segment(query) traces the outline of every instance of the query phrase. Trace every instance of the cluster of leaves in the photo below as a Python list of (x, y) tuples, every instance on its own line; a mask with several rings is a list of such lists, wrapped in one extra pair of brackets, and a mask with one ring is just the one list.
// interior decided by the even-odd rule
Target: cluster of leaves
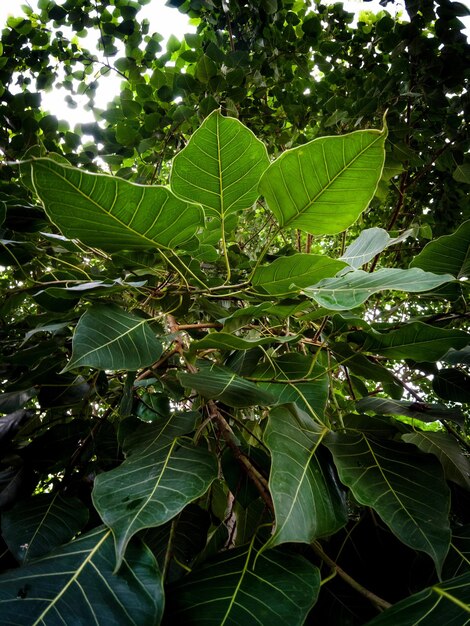
[[(169, 2), (199, 20), (198, 33), (168, 44), (168, 51), (156, 58), (160, 39), (135, 19), (139, 3), (123, 1), (97, 7), (87, 2), (40, 3), (41, 15), (10, 21), (2, 36), (4, 100), (6, 125), (1, 139), (4, 156), (23, 160), (3, 167), (0, 219), (2, 231), (2, 391), (0, 401), (1, 606), (3, 623), (229, 624), (368, 624), (465, 623), (470, 602), (468, 417), (470, 341), (467, 310), (470, 228), (468, 218), (464, 68), (445, 84), (420, 70), (469, 50), (456, 22), (462, 6), (440, 1), (438, 12), (409, 1), (410, 23), (368, 14), (355, 29), (345, 27), (350, 18), (339, 5), (308, 11), (304, 2)], [(55, 76), (43, 49), (61, 61), (72, 97), (81, 63), (96, 69), (97, 59), (46, 26), (49, 19), (78, 31), (97, 26), (106, 61), (101, 67), (126, 76), (120, 96), (90, 127), (71, 134), (37, 109), (25, 80), (18, 95), (10, 88), (15, 75), (30, 66), (34, 79)], [(446, 234), (433, 240), (410, 260), (410, 245), (430, 222)], [(381, 131), (368, 126), (388, 105), (391, 110)], [(395, 225), (411, 226), (406, 207), (413, 207), (418, 229), (391, 231)], [(443, 221), (437, 202), (461, 202)], [(422, 209), (430, 207), (431, 179), (437, 189), (431, 219)], [(305, 92), (314, 68), (320, 73), (311, 94)], [(80, 143), (85, 131), (95, 136), (94, 149)], [(121, 39), (127, 55), (110, 63)], [(440, 90), (446, 96), (445, 115), (436, 109)]]

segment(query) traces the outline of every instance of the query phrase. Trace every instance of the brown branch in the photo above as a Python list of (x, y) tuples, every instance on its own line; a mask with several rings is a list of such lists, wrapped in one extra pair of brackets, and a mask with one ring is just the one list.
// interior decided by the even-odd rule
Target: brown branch
[(358, 582), (347, 573), (334, 561), (325, 553), (318, 543), (312, 543), (312, 548), (317, 555), (336, 573), (348, 584), (359, 593), (369, 600), (375, 607), (381, 610), (385, 610), (391, 607), (392, 604), (378, 596)]

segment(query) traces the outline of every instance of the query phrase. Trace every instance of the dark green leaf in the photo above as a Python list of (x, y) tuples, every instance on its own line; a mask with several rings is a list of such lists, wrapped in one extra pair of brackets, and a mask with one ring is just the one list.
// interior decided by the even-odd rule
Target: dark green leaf
[(462, 425), (464, 424), (464, 416), (460, 410), (456, 408), (448, 408), (444, 406), (436, 404), (428, 404), (417, 402), (413, 402), (402, 400), (396, 400), (388, 398), (372, 397), (366, 397), (359, 400), (356, 404), (357, 409), (364, 412), (371, 411), (381, 415), (402, 415), (424, 422), (433, 422), (439, 420), (450, 420)]
[(470, 403), (470, 376), (458, 369), (440, 369), (433, 378), (433, 390), (442, 399), (453, 402), (466, 403)]
[(418, 267), (436, 273), (449, 273), (459, 278), (468, 277), (470, 270), (470, 220), (463, 223), (453, 234), (443, 236), (427, 244), (424, 248), (421, 253), (416, 256), (410, 264), (411, 267)]

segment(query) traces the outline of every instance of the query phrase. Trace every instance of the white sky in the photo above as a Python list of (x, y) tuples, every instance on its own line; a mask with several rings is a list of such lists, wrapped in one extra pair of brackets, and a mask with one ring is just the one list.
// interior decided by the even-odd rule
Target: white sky
[[(165, 6), (165, 0), (152, 0), (149, 4), (142, 7), (139, 13), (140, 19), (147, 18), (150, 22), (150, 33), (159, 32), (166, 40), (172, 33), (180, 40), (186, 32), (195, 32), (194, 27), (189, 24), (187, 16), (175, 9)], [(42, 94), (42, 106), (60, 119), (66, 119), (72, 127), (79, 122), (90, 122), (95, 120), (92, 112), (83, 110), (79, 97), (74, 97), (78, 104), (77, 109), (69, 109), (63, 99), (67, 93), (62, 89)], [(97, 107), (102, 108), (119, 92), (120, 78), (108, 76), (101, 78), (95, 101)], [(0, 28), (3, 28), (9, 15), (17, 17), (22, 15), (21, 5), (27, 3), (33, 10), (37, 8), (37, 0), (0, 0)], [(377, 0), (365, 2), (361, 0), (342, 0), (346, 10), (357, 12), (364, 10), (377, 12), (383, 9)], [(470, 8), (470, 0), (460, 0), (460, 3)], [(93, 44), (88, 44), (84, 38), (84, 45), (93, 48)], [(465, 17), (464, 21), (470, 26), (470, 19)], [(391, 12), (394, 7), (390, 4), (387, 9)], [(404, 0), (399, 3), (404, 6)], [(87, 99), (82, 99), (83, 105)], [(470, 28), (466, 28), (468, 34)], [(161, 42), (163, 47), (165, 42)]]

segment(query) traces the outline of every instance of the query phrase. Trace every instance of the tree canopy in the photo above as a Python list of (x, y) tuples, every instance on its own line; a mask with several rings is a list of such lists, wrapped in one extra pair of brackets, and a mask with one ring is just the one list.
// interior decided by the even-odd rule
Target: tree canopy
[[(468, 300), (470, 225), (469, 45), (460, 18), (470, 13), (464, 4), (447, 0), (406, 0), (406, 15), (377, 12), (362, 11), (356, 23), (342, 5), (292, 0), (168, 0), (167, 5), (189, 16), (197, 31), (166, 43), (138, 13), (145, 0), (39, 0), (37, 9), (8, 19), (0, 40), (0, 346), (0, 608), (3, 624), (127, 624), (412, 626), (468, 623), (470, 608), (470, 414), (470, 342)], [(72, 109), (83, 95), (96, 120), (73, 127), (41, 107), (41, 93), (61, 89)], [(120, 90), (104, 109), (96, 106), (95, 95), (109, 72), (120, 78)], [(86, 33), (96, 32), (97, 49), (86, 49)]]

